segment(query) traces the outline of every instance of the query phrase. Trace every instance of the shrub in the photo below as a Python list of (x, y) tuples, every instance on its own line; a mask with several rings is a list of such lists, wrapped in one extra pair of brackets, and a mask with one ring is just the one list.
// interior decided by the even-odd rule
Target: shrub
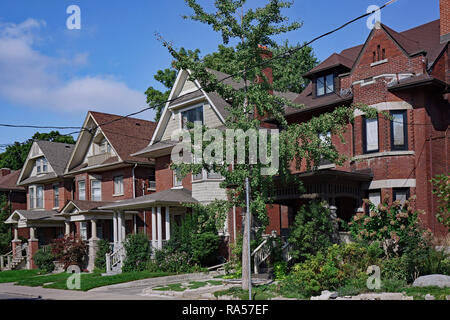
[(430, 181), (433, 186), (433, 194), (437, 196), (438, 202), (438, 206), (437, 210), (436, 215), (437, 220), (443, 224), (450, 231), (450, 175), (441, 174), (436, 176)]
[(85, 243), (81, 240), (70, 236), (65, 237), (60, 239), (56, 239), (52, 241), (51, 246), (53, 255), (57, 261), (63, 264), (64, 269), (67, 269), (71, 265), (76, 264), (81, 268), (86, 261), (87, 257), (87, 247)]
[(387, 280), (391, 280), (408, 281), (409, 277), (408, 266), (408, 261), (406, 256), (401, 257), (395, 257), (388, 259), (383, 260), (380, 268), (381, 270), (381, 278), (383, 284)]
[(105, 270), (106, 268), (106, 254), (111, 252), (109, 241), (104, 239), (101, 239), (98, 243), (98, 249), (96, 254), (95, 263), (95, 267), (101, 270)]
[(326, 202), (320, 202), (314, 201), (309, 204), (302, 206), (295, 218), (294, 224), (291, 230), (289, 241), (291, 245), (291, 254), (294, 259), (303, 261), (307, 256), (316, 254), (320, 251), (326, 250), (332, 243), (332, 236), (334, 231), (330, 211), (326, 206)]
[(190, 256), (185, 252), (167, 252), (165, 249), (155, 252), (155, 261), (157, 266), (160, 271), (169, 272), (179, 273), (190, 272), (192, 269), (192, 262)]
[(286, 278), (287, 274), (287, 262), (283, 261), (280, 261), (275, 263), (273, 269), (275, 280), (283, 280)]
[(308, 257), (305, 262), (294, 265), (289, 276), (281, 283), (281, 291), (287, 293), (293, 293), (298, 297), (308, 297), (312, 295), (318, 294), (323, 290), (335, 290), (348, 284), (351, 279), (367, 278), (366, 273), (368, 266), (379, 263), (378, 259), (369, 255), (369, 251), (367, 247), (356, 243), (351, 244), (333, 245), (325, 251), (319, 251), (316, 255)]
[(55, 266), (53, 262), (55, 259), (54, 255), (50, 252), (40, 249), (34, 254), (33, 258), (34, 262), (39, 269), (44, 271), (47, 273), (51, 273), (55, 268)]
[(147, 264), (151, 257), (151, 249), (148, 237), (144, 234), (132, 234), (128, 235), (124, 243), (124, 247), (126, 252), (126, 256), (123, 267), (123, 271), (126, 272), (141, 271), (145, 270)]

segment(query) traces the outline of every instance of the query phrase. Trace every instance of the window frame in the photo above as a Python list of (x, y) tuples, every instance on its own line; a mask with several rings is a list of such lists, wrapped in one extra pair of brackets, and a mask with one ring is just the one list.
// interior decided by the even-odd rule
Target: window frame
[(410, 188), (408, 187), (404, 187), (406, 188), (393, 188), (392, 191), (393, 197), (393, 201), (396, 201), (397, 193), (406, 191), (406, 197), (405, 201), (409, 199), (410, 197)]
[[(78, 200), (84, 201), (87, 199), (86, 195), (87, 197), (86, 190), (87, 192), (86, 187), (86, 180), (84, 179), (82, 180), (78, 180), (77, 182)], [(81, 193), (80, 192), (81, 188), (80, 187), (80, 183), (82, 183), (84, 184), (84, 188), (83, 199), (80, 197)]]
[[(119, 196), (124, 195), (124, 176), (122, 175), (118, 175), (113, 177), (113, 196)], [(121, 185), (120, 183), (121, 187), (119, 191), (120, 192), (117, 192), (116, 187), (116, 179), (120, 179)]]
[(83, 241), (87, 241), (88, 239), (88, 230), (87, 221), (81, 221), (80, 224), (80, 239)]
[[(91, 201), (102, 201), (102, 181), (98, 179), (90, 179), (90, 197)], [(94, 199), (94, 183), (97, 182), (98, 182), (100, 187), (99, 186), (100, 194), (100, 199)]]
[(59, 184), (55, 184), (52, 186), (53, 190), (53, 204), (54, 208), (59, 208), (59, 202), (60, 204), (59, 197)]
[[(383, 202), (381, 189), (375, 189), (371, 190), (367, 190), (367, 198), (370, 202), (370, 194), (377, 193), (379, 196), (380, 201), (379, 203), (381, 204)], [(368, 214), (370, 210), (368, 204), (365, 205), (365, 210), (366, 214)], [(373, 203), (372, 200), (371, 202)]]
[[(186, 108), (182, 109), (179, 111), (180, 117), (180, 128), (183, 129), (188, 129), (184, 127), (183, 114), (183, 113), (196, 109), (201, 108), (202, 112), (202, 119), (201, 121), (203, 126), (205, 124), (204, 109), (204, 103), (196, 105)], [(189, 120), (188, 122), (190, 122)]]
[[(333, 73), (329, 73), (324, 75), (316, 77), (315, 85), (315, 89), (316, 97), (320, 97), (332, 94), (335, 92), (335, 74)], [(324, 90), (322, 94), (319, 94), (318, 91), (318, 86), (317, 84), (319, 79), (323, 79), (324, 86), (323, 90)], [(332, 90), (328, 92), (327, 90), (328, 86), (328, 83), (327, 78), (331, 76), (332, 78)]]
[(403, 129), (404, 141), (403, 145), (397, 145), (397, 147), (394, 143), (394, 122), (392, 119), (390, 122), (390, 134), (391, 150), (394, 151), (403, 151), (408, 150), (408, 133), (407, 114), (407, 110), (391, 110), (390, 113), (391, 117), (395, 114), (399, 114), (403, 115)]
[(173, 188), (176, 188), (183, 187), (182, 179), (180, 180), (178, 180), (176, 173), (179, 170), (173, 170)]
[[(376, 117), (377, 118), (374, 118), (370, 119), (365, 116), (363, 116), (362, 122), (363, 148), (363, 154), (367, 154), (379, 152), (380, 148), (380, 137), (379, 122), (378, 113)], [(377, 148), (373, 150), (367, 150), (367, 125), (366, 121), (368, 120), (376, 120), (377, 124)]]

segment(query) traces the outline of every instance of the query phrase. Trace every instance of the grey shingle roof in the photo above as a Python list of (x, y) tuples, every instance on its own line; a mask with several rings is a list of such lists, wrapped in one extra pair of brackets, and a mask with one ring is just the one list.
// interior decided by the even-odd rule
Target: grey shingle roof
[(45, 141), (36, 141), (40, 149), (41, 149), (50, 165), (58, 176), (61, 176), (64, 172), (67, 162), (68, 162), (74, 147), (74, 145), (62, 143), (53, 142)]
[(57, 211), (46, 211), (20, 210), (19, 210), (14, 211), (18, 213), (27, 219), (29, 221), (33, 220), (33, 221), (37, 220), (42, 221), (63, 221), (66, 219), (63, 217), (54, 216), (57, 214)]

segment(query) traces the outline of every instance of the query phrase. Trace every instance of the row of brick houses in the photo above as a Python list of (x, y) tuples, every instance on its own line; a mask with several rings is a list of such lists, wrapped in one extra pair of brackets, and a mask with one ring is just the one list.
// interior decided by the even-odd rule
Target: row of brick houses
[[(367, 198), (376, 204), (386, 199), (402, 201), (413, 195), (417, 197), (416, 208), (426, 211), (421, 221), (437, 236), (445, 236), (446, 230), (435, 218), (437, 204), (429, 180), (438, 174), (449, 174), (450, 149), (448, 129), (450, 122), (450, 19), (450, 0), (441, 0), (441, 19), (400, 33), (379, 22), (368, 36), (365, 43), (333, 54), (303, 76), (312, 81), (301, 94), (272, 92), (305, 107), (301, 109), (286, 107), (285, 113), (288, 123), (300, 123), (340, 106), (361, 103), (390, 113), (393, 121), (380, 116), (376, 119), (367, 119), (362, 112), (355, 113), (355, 123), (347, 125), (344, 144), (335, 136), (330, 137), (334, 146), (349, 159), (341, 165), (325, 163), (314, 171), (292, 170), (304, 183), (306, 191), (301, 193), (293, 186), (283, 185), (276, 187), (274, 205), (268, 206), (269, 224), (265, 232), (287, 236), (298, 208), (309, 199), (323, 199), (336, 208), (337, 216), (347, 221), (359, 210), (364, 210), (362, 199)], [(17, 181), (18, 187), (27, 189), (27, 208), (16, 209), (7, 221), (16, 228), (13, 248), (25, 249), (19, 239), (21, 235), (29, 240), (26, 248), (29, 258), (19, 262), (33, 269), (32, 255), (40, 245), (45, 245), (53, 238), (71, 234), (89, 242), (89, 259), (88, 270), (92, 271), (97, 239), (108, 239), (114, 247), (108, 269), (120, 268), (124, 238), (128, 233), (143, 232), (148, 235), (155, 249), (161, 248), (170, 237), (173, 223), (179, 223), (188, 210), (184, 203), (209, 203), (217, 199), (226, 200), (226, 191), (219, 187), (222, 177), (206, 172), (179, 180), (170, 168), (170, 155), (174, 145), (170, 135), (187, 122), (200, 121), (210, 128), (222, 128), (228, 115), (227, 104), (216, 92), (204, 92), (197, 81), (189, 80), (189, 70), (180, 70), (159, 123), (89, 111), (83, 127), (92, 129), (81, 132), (75, 146), (46, 142), (35, 142)], [(225, 248), (235, 240), (242, 227), (240, 207), (230, 211), (221, 234)], [(227, 74), (209, 70), (237, 90), (242, 85), (227, 78)], [(221, 250), (220, 255), (226, 259), (230, 250)], [(272, 71), (266, 70), (270, 80)]]

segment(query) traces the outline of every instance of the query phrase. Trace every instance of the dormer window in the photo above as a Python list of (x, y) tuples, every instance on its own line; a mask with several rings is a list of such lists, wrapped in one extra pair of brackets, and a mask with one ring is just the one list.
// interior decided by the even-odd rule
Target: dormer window
[(203, 106), (200, 106), (192, 108), (181, 112), (181, 125), (183, 129), (187, 129), (187, 123), (194, 123), (198, 121), (203, 125)]
[(40, 158), (36, 160), (36, 171), (38, 174), (41, 173), (46, 173), (48, 170), (48, 163), (46, 158)]
[(100, 142), (99, 149), (101, 154), (106, 153), (110, 153), (111, 151), (111, 146), (107, 141), (105, 138), (101, 143)]
[(328, 94), (334, 92), (334, 76), (333, 74), (329, 74), (329, 75), (318, 77), (316, 81), (316, 96), (320, 96)]

